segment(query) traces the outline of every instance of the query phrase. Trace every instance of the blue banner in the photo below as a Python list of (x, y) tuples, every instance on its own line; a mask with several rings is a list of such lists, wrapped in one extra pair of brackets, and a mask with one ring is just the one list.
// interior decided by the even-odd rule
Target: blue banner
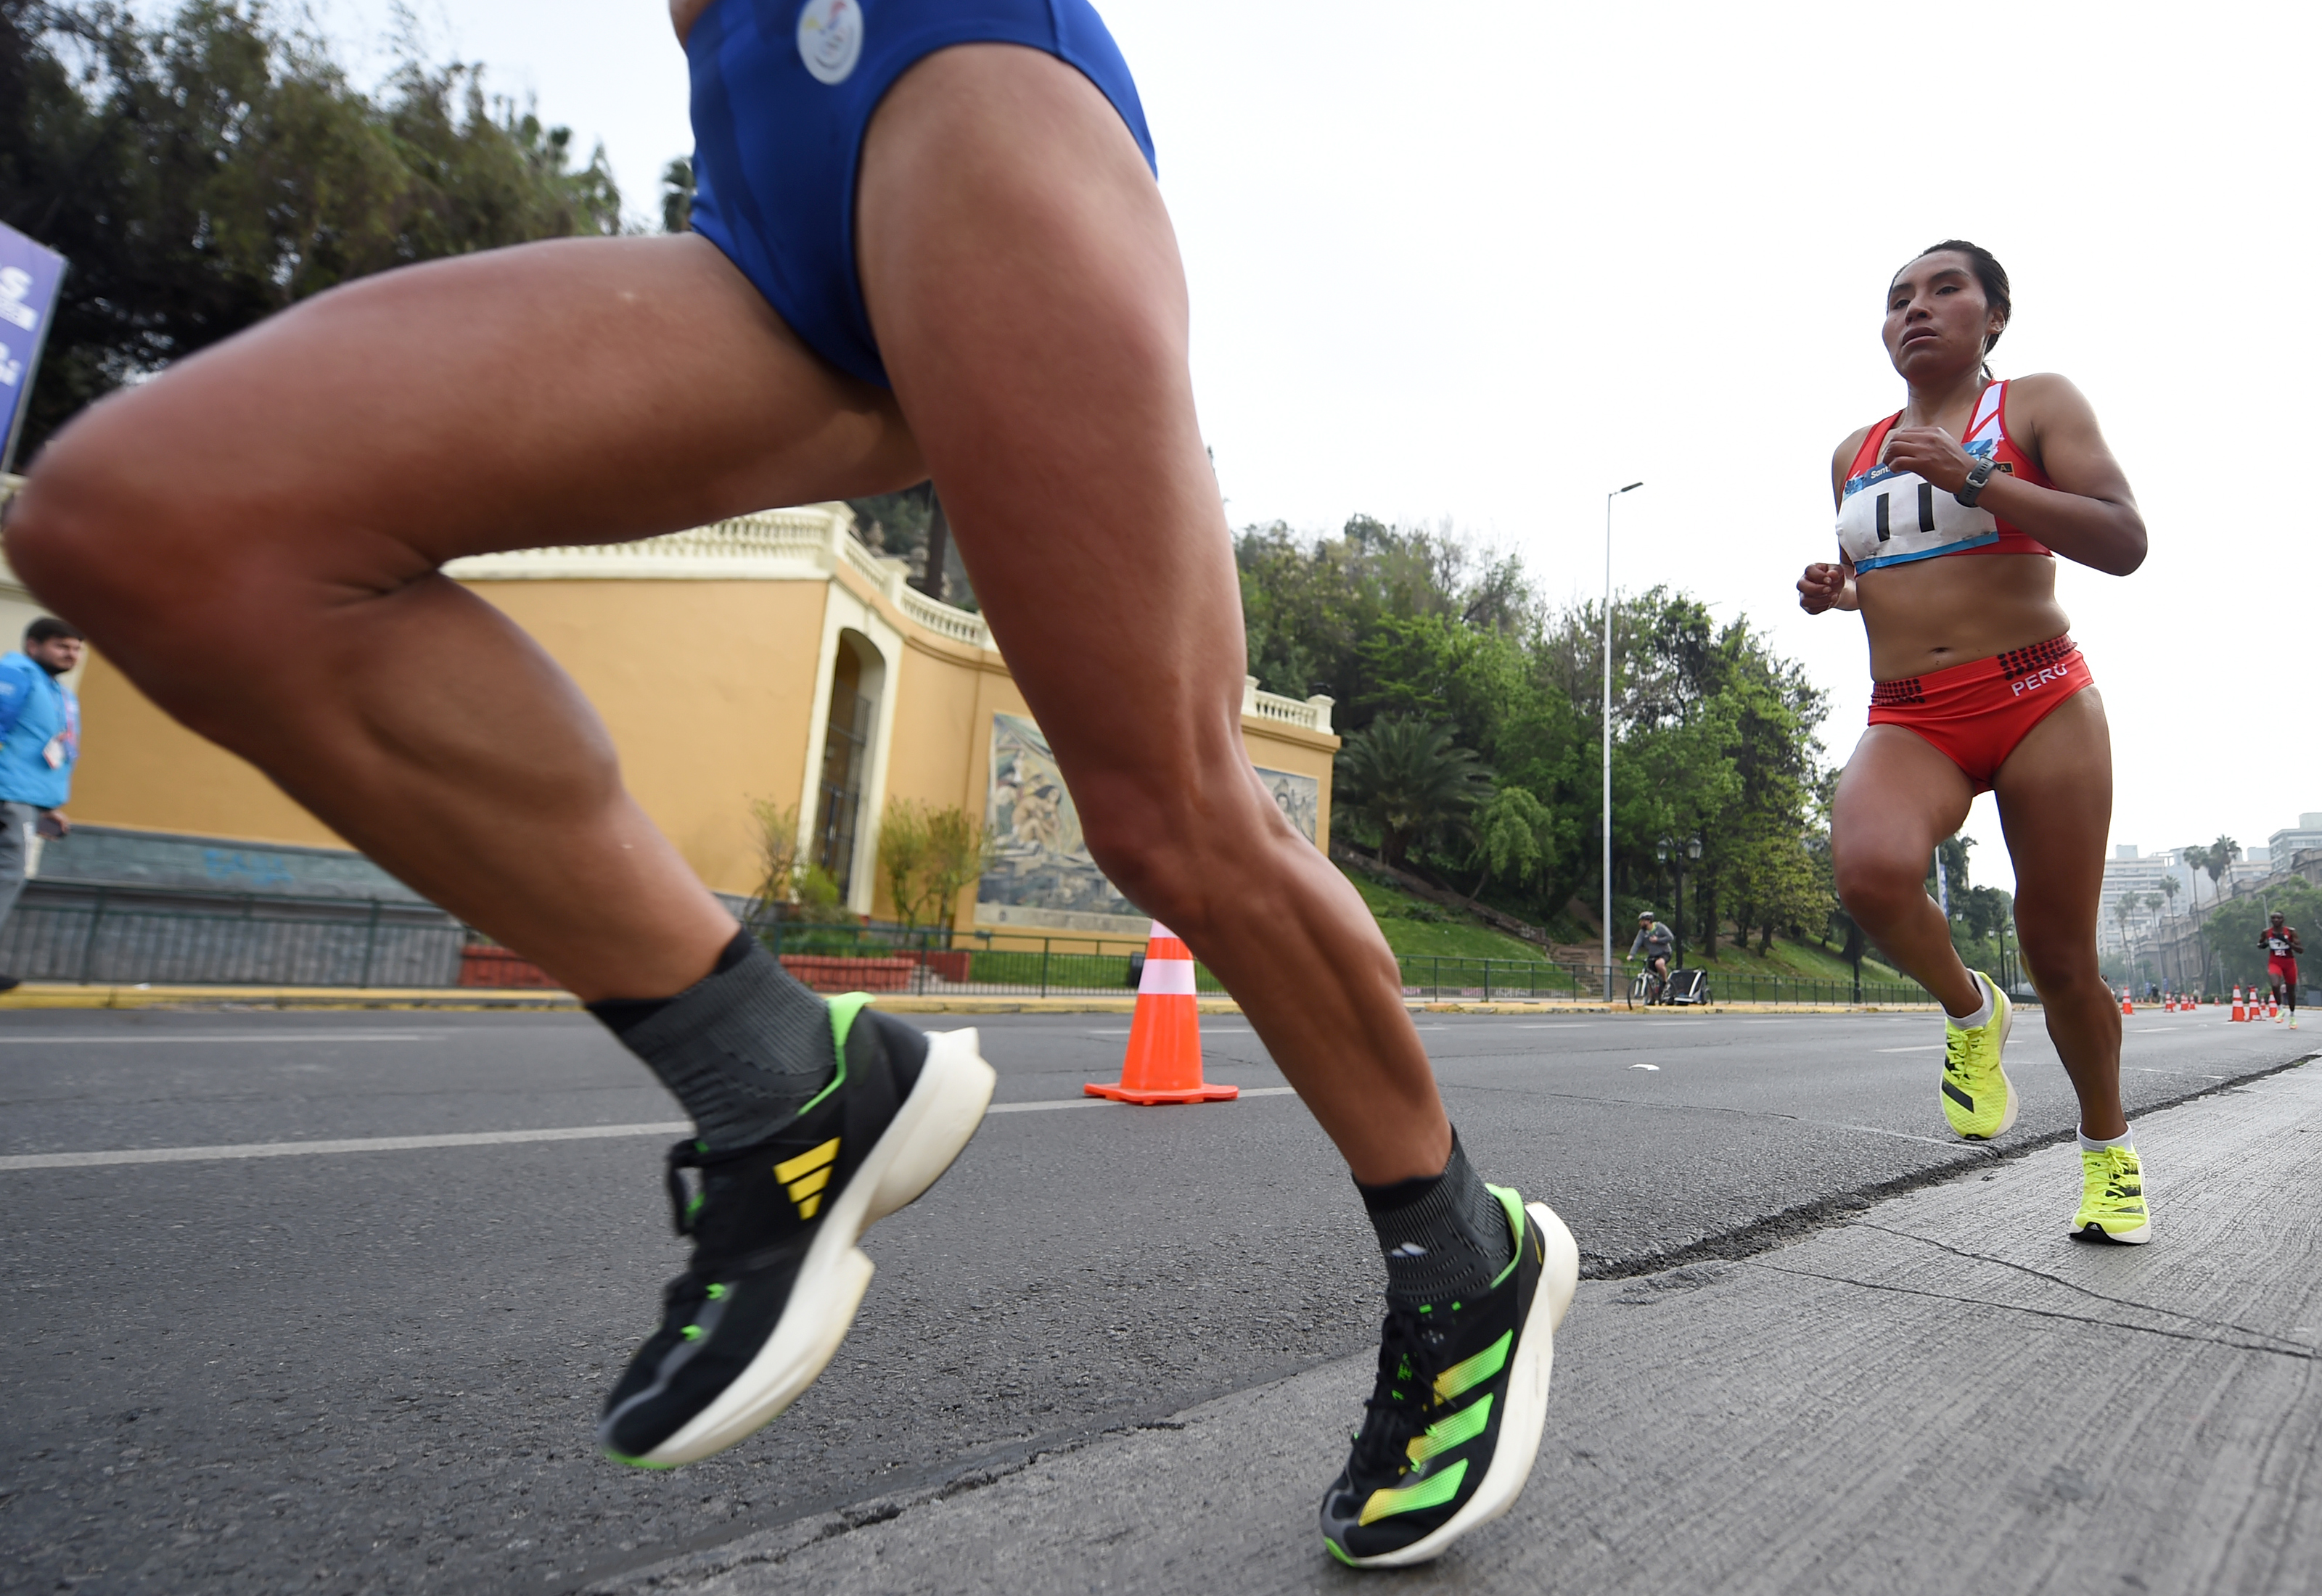
[(66, 264), (65, 258), (0, 223), (0, 415), (5, 415), (5, 424), (0, 424), (0, 470), (6, 470), (13, 459)]

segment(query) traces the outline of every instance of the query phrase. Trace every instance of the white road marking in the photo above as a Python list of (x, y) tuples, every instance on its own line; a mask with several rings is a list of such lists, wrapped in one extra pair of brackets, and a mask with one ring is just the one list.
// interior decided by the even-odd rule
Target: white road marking
[[(1019, 1113), (1108, 1106), (1111, 1100), (1090, 1096), (1064, 1099), (1048, 1099), (994, 1104), (986, 1110), (988, 1115)], [(1294, 1088), (1281, 1087), (1241, 1088), (1240, 1098), (1267, 1097), (1294, 1095)]]
[(225, 1160), (391, 1151), (654, 1135), (683, 1135), (694, 1127), (688, 1122), (652, 1123), (434, 1135), (7, 1155), (0, 1157), (0, 1171)]
[(235, 1034), (193, 1034), (178, 1035), (121, 1035), (50, 1034), (0, 1035), (0, 1044), (78, 1044), (106, 1045), (281, 1043), (330, 1041), (358, 1041), (366, 1042), (442, 1040), (453, 1034), (447, 1031), (406, 1032), (352, 1032), (313, 1031)]
[(1659, 1072), (1660, 1066), (1650, 1063), (1634, 1063), (1626, 1067), (1632, 1070), (1641, 1070), (1654, 1072)]
[[(0, 1172), (25, 1170), (251, 1159), (643, 1136), (682, 1135), (694, 1128), (688, 1121), (647, 1123), (418, 1135), (0, 1155)], [(992, 1105), (987, 1113), (1002, 1114), (1103, 1106), (1103, 1099), (1080, 1098)], [(1285, 1086), (1242, 1089), (1244, 1098), (1294, 1095), (1294, 1089)]]

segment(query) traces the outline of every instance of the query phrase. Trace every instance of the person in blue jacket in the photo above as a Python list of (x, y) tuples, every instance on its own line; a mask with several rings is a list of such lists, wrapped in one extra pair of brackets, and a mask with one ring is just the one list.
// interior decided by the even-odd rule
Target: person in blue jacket
[[(61, 838), (70, 827), (62, 807), (69, 801), (71, 774), (79, 750), (80, 714), (77, 696), (61, 679), (78, 664), (86, 646), (81, 632), (66, 622), (43, 615), (27, 627), (21, 650), (0, 655), (0, 924), (5, 924), (23, 889), (33, 834)], [(20, 985), (18, 978), (0, 973), (0, 991)]]

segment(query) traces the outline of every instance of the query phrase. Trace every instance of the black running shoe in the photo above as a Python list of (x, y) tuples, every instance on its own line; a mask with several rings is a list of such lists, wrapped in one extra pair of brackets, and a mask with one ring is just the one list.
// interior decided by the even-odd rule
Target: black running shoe
[[(839, 1062), (836, 1079), (776, 1137), (746, 1148), (710, 1154), (689, 1140), (669, 1154), (669, 1182), (677, 1230), (696, 1243), (689, 1269), (666, 1288), (663, 1325), (640, 1349), (607, 1400), (599, 1443), (614, 1460), (655, 1469), (699, 1460), (732, 1446), (771, 1421), (813, 1382), (836, 1353), (868, 1286), (873, 1265), (855, 1244), (871, 1224), (916, 1199), (937, 1180), (974, 1135), (993, 1091), (995, 1073), (980, 1057), (975, 1030), (927, 1034), (864, 1007), (868, 998), (855, 993), (830, 1005)], [(681, 1171), (698, 1170), (698, 1189), (690, 1192)]]
[(1384, 1328), (1376, 1385), (1345, 1469), (1326, 1495), (1320, 1513), (1326, 1546), (1339, 1561), (1357, 1567), (1396, 1567), (1432, 1560), (1458, 1536), (1506, 1512), (1530, 1476), (1544, 1424), (1555, 1331), (1569, 1305), (1579, 1278), (1577, 1245), (1559, 1217), (1543, 1203), (1526, 1206), (1514, 1190), (1492, 1185), (1519, 1240), (1516, 1257), (1483, 1294), (1472, 1300), (1414, 1309), (1391, 1302)]

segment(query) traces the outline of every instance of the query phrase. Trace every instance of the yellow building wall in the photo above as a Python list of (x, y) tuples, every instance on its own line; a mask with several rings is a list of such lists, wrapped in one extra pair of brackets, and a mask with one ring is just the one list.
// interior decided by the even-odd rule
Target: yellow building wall
[(611, 731), (629, 791), (708, 886), (720, 891), (750, 892), (758, 882), (758, 853), (748, 802), (766, 798), (782, 808), (798, 803), (803, 782), (827, 585), (810, 581), (657, 581), (527, 580), (474, 582), (470, 588), (524, 627), (573, 679)]
[(82, 750), (75, 769), (68, 813), (80, 823), (308, 846), (346, 847), (345, 842), (293, 801), (252, 765), (180, 725), (160, 709), (101, 654), (92, 650), (85, 659), (78, 688), (83, 711)]
[[(529, 633), (567, 670), (608, 725), (631, 792), (710, 887), (743, 894), (757, 885), (758, 853), (749, 800), (769, 798), (780, 808), (800, 802), (818, 705), (813, 693), (832, 585), (820, 580), (480, 580), (468, 585)], [(97, 653), (81, 670), (86, 733), (70, 812), (83, 822), (282, 844), (346, 846), (249, 764), (175, 724)], [(906, 641), (886, 673), (895, 708), (882, 792), (867, 795), (862, 825), (874, 828), (886, 800), (900, 798), (983, 816), (988, 783), (992, 715), (1029, 716), (1028, 707), (997, 656), (919, 630), (860, 582), (848, 586), (890, 618)], [(1327, 829), (1337, 738), (1248, 716), (1243, 735), (1255, 765), (1314, 777)], [(958, 928), (973, 928), (974, 889), (955, 907)], [(874, 889), (873, 915), (889, 918), (894, 909), (882, 881)]]

